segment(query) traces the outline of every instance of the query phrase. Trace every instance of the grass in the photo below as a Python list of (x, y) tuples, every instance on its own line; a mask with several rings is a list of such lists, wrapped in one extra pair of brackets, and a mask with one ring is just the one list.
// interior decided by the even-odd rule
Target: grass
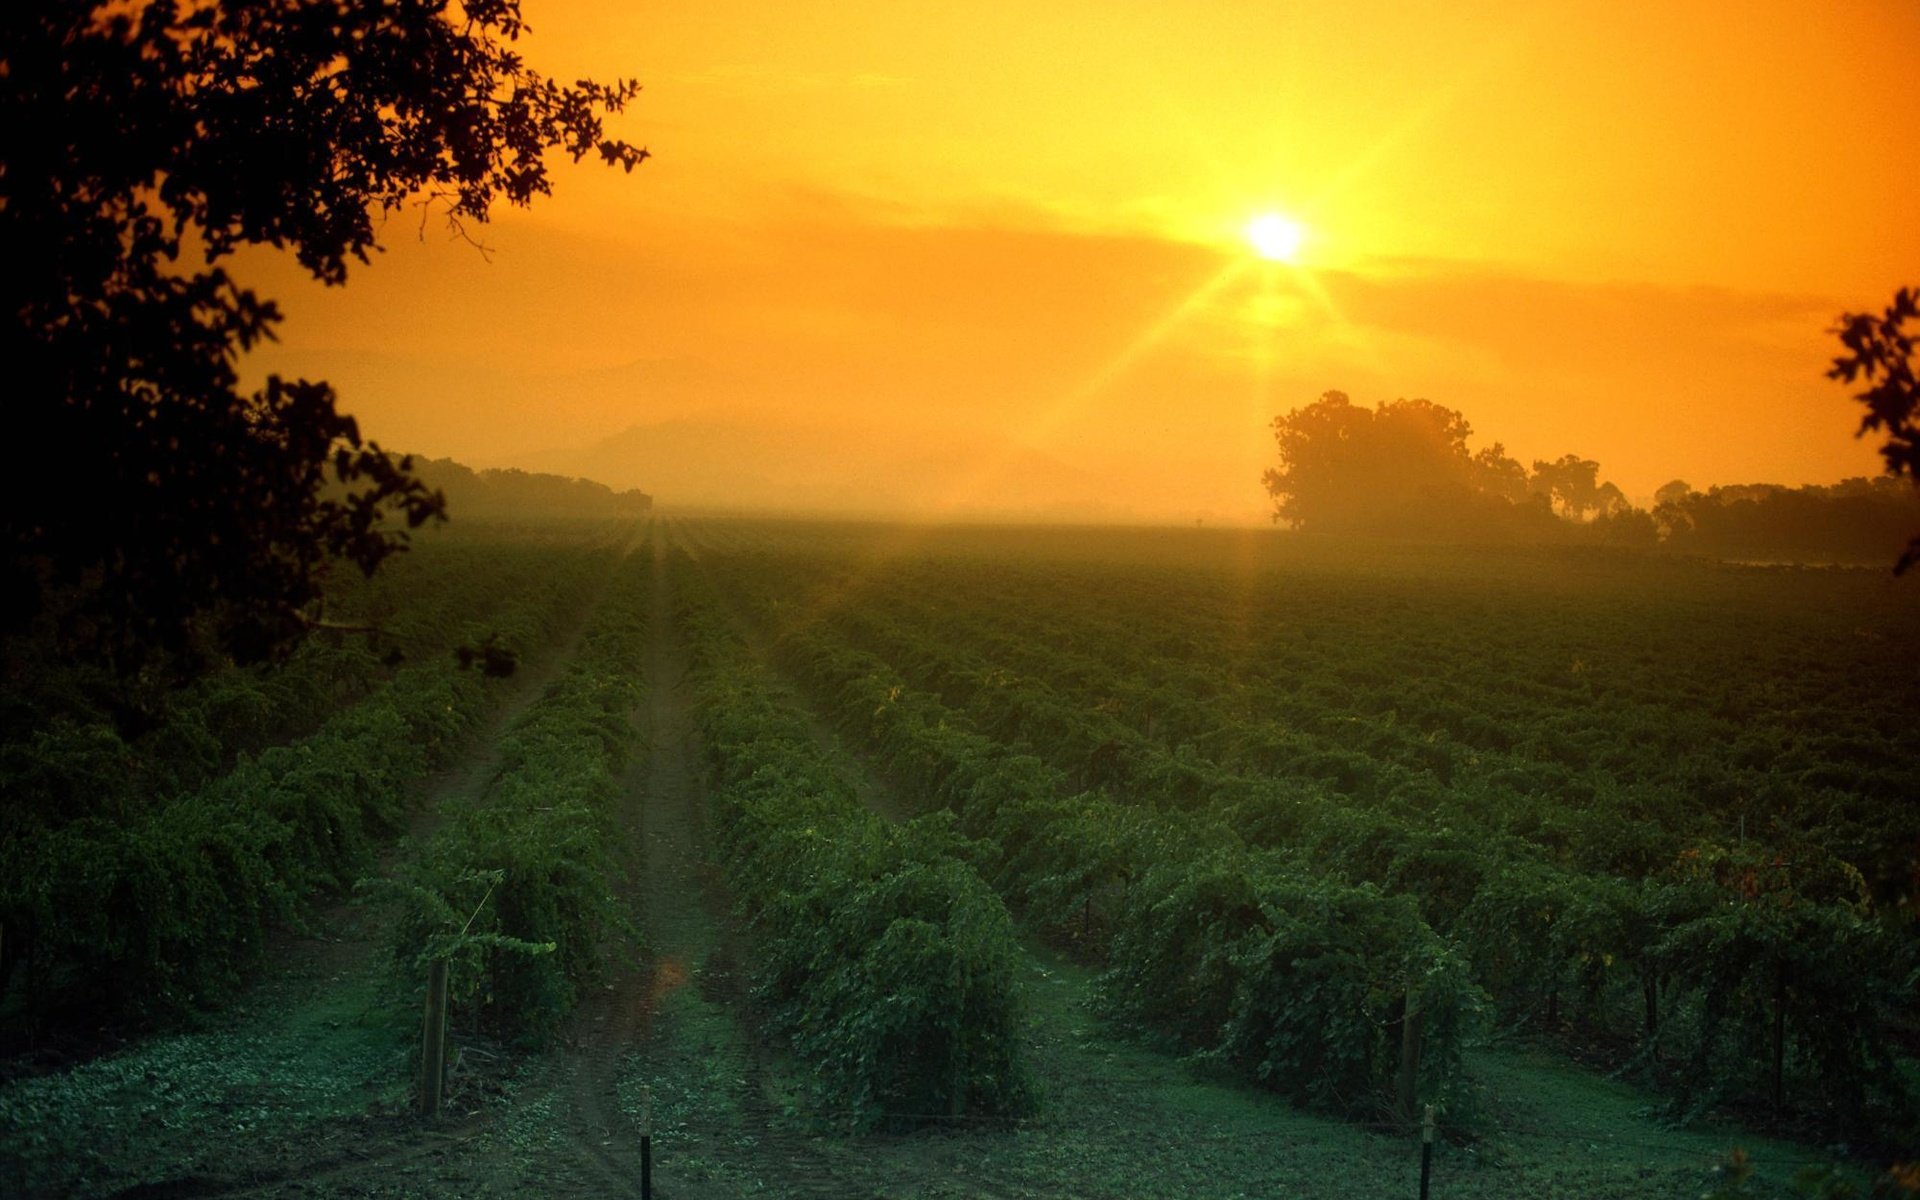
[(408, 1086), (408, 1048), (416, 1023), (387, 1004), (388, 988), (380, 970), (362, 960), (344, 969), (315, 963), (311, 968), (278, 974), (200, 1028), (150, 1037), (134, 1047), (63, 1072), (13, 1081), (0, 1090), (0, 1142), (9, 1148), (0, 1164), (0, 1180), (21, 1195), (100, 1195), (138, 1185), (205, 1175), (231, 1175), (236, 1155), (245, 1157), (261, 1146), (308, 1136), (315, 1127), (392, 1110), (402, 1102)]
[[(939, 1128), (910, 1134), (848, 1137), (833, 1132), (830, 1117), (784, 1102), (800, 1090), (782, 1084), (783, 1063), (758, 1063), (739, 1011), (713, 1004), (689, 986), (667, 997), (652, 1053), (631, 1058), (621, 1086), (623, 1108), (637, 1120), (639, 1086), (653, 1087), (655, 1177), (664, 1196), (843, 1196), (851, 1200), (956, 1200), (960, 1197), (1110, 1200), (1145, 1196), (1203, 1198), (1414, 1196), (1419, 1182), (1417, 1136), (1374, 1130), (1304, 1112), (1258, 1089), (1216, 1079), (1208, 1066), (1147, 1048), (1109, 1028), (1089, 1007), (1095, 973), (1042, 948), (1026, 960), (1034, 1062), (1047, 1090), (1043, 1117), (1021, 1125)], [(1755, 1196), (1790, 1195), (1781, 1184), (1801, 1166), (1825, 1161), (1816, 1153), (1725, 1129), (1674, 1130), (1659, 1123), (1644, 1092), (1529, 1048), (1478, 1052), (1471, 1066), (1482, 1087), (1487, 1127), (1507, 1130), (1437, 1148), (1432, 1187), (1434, 1200), (1577, 1196), (1597, 1200), (1700, 1196), (1715, 1186), (1717, 1166), (1737, 1143), (1759, 1167)]]
[[(1208, 1066), (1149, 1049), (1113, 1031), (1089, 1008), (1094, 972), (1041, 947), (1026, 958), (1033, 1060), (1046, 1089), (1044, 1116), (1024, 1125), (940, 1128), (905, 1135), (842, 1136), (829, 1115), (805, 1110), (793, 1065), (757, 1046), (749, 1010), (706, 962), (663, 996), (647, 1049), (622, 1061), (618, 1104), (633, 1125), (608, 1137), (637, 1137), (641, 1086), (651, 1087), (655, 1176), (661, 1195), (681, 1198), (825, 1196), (895, 1200), (1175, 1198), (1415, 1196), (1419, 1165), (1417, 1141), (1302, 1112), (1254, 1088), (1213, 1078)], [(267, 1161), (289, 1145), (351, 1138), (375, 1152), (422, 1138), (409, 1121), (368, 1119), (404, 1103), (413, 1015), (383, 1008), (380, 971), (366, 967), (292, 974), (270, 981), (208, 1029), (166, 1035), (62, 1074), (14, 1082), (0, 1092), (0, 1136), (12, 1161), (6, 1194), (96, 1196), (163, 1181), (235, 1177), (235, 1156)], [(1757, 1196), (1789, 1196), (1782, 1183), (1818, 1154), (1725, 1129), (1675, 1130), (1658, 1123), (1646, 1093), (1530, 1048), (1481, 1051), (1472, 1062), (1491, 1134), (1438, 1148), (1433, 1177), (1434, 1200), (1572, 1196), (1595, 1199), (1702, 1196), (1731, 1145), (1743, 1146), (1758, 1168)], [(508, 1083), (457, 1155), (465, 1174), (419, 1158), (360, 1173), (355, 1181), (308, 1180), (301, 1195), (505, 1195), (549, 1179), (566, 1143), (550, 1085), (536, 1070)]]
[(775, 1194), (767, 1177), (772, 1165), (760, 1155), (762, 1138), (748, 1112), (753, 1107), (778, 1115), (767, 1099), (756, 1055), (734, 1013), (702, 995), (697, 979), (662, 996), (651, 1053), (628, 1055), (617, 1083), (619, 1109), (630, 1119), (633, 1137), (640, 1128), (643, 1088), (650, 1090), (652, 1145), (658, 1179), (671, 1178), (737, 1195)]

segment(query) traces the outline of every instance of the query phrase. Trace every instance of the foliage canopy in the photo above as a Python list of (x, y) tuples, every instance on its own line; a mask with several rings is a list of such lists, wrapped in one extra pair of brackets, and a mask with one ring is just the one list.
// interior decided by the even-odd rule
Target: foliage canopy
[(439, 207), (456, 232), (485, 219), (495, 200), (524, 205), (550, 190), (547, 150), (633, 169), (648, 151), (605, 136), (602, 122), (637, 95), (634, 82), (558, 84), (527, 66), (514, 46), (525, 29), (516, 0), (399, 0), (374, 6), (331, 0), (220, 2), (58, 0), (0, 7), (0, 262), (0, 303), (10, 315), (0, 346), (14, 382), (13, 417), (36, 441), (5, 475), (6, 566), (0, 577), (0, 633), (34, 631), (127, 671), (166, 653), (212, 649), (245, 660), (267, 656), (316, 622), (323, 563), (341, 557), (370, 572), (407, 540), (383, 518), (399, 514), (410, 528), (443, 514), (444, 500), (359, 432), (324, 381), (269, 379), (261, 390), (241, 392), (236, 358), (273, 332), (279, 309), (232, 277), (221, 262), (248, 244), (288, 251), (315, 278), (336, 285), (376, 247), (380, 220), (410, 202)]
[(1540, 501), (1525, 469), (1497, 443), (1476, 453), (1466, 448), (1473, 429), (1461, 412), (1421, 399), (1384, 402), (1371, 409), (1353, 404), (1344, 392), (1328, 391), (1317, 401), (1272, 421), (1280, 458), (1280, 468), (1267, 470), (1262, 480), (1275, 501), (1275, 517), (1314, 532), (1440, 532), (1459, 526), (1550, 524), (1548, 506)]
[[(1881, 316), (1870, 313), (1844, 313), (1834, 332), (1847, 352), (1835, 357), (1828, 376), (1850, 385), (1860, 378), (1869, 385), (1855, 396), (1868, 410), (1862, 417), (1859, 435), (1884, 428), (1888, 437), (1881, 449), (1889, 475), (1905, 475), (1920, 486), (1920, 380), (1916, 379), (1915, 336), (1907, 330), (1908, 321), (1920, 324), (1920, 288), (1901, 288)], [(1920, 560), (1920, 534), (1916, 534), (1898, 560), (1894, 571), (1901, 574)]]

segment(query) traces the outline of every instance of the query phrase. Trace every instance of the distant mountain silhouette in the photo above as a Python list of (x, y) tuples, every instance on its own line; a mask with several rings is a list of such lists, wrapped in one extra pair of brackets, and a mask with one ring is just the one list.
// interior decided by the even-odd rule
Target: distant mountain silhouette
[(1128, 520), (1137, 514), (1114, 501), (1112, 481), (1041, 453), (989, 441), (906, 444), (880, 433), (853, 434), (800, 425), (775, 425), (754, 419), (707, 418), (671, 420), (633, 427), (578, 449), (534, 454), (516, 461), (529, 468), (601, 480), (616, 487), (643, 486), (671, 506), (889, 516), (948, 516), (1042, 520)]

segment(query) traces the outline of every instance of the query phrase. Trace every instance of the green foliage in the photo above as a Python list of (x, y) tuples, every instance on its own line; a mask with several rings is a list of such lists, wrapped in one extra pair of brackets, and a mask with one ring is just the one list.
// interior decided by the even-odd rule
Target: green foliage
[[(348, 593), (340, 602), (387, 609), (418, 660), (391, 671), (357, 642), (331, 647), (312, 641), (283, 666), (212, 674), (172, 696), (149, 731), (128, 739), (88, 700), (86, 668), (73, 672), (82, 685), (63, 699), (53, 674), (36, 691), (38, 724), (10, 731), (0, 753), (9, 799), (0, 846), (0, 922), (6, 930), (0, 980), (11, 1026), (31, 1027), (52, 1018), (174, 1015), (219, 1001), (258, 960), (266, 929), (275, 921), (298, 920), (298, 904), (317, 889), (339, 890), (368, 867), (377, 846), (400, 830), (407, 788), (461, 745), (496, 694), (483, 679), (456, 666), (449, 650), (477, 621), (487, 621), (515, 646), (549, 639), (605, 564), (605, 551), (570, 547), (520, 548), (498, 544), (427, 551), (365, 593)], [(306, 736), (275, 745), (287, 731), (305, 729)], [(417, 589), (405, 600), (385, 588)]]
[[(1637, 1046), (1636, 1072), (1666, 1088), (1678, 1114), (1766, 1098), (1772, 1090), (1772, 963), (1788, 962), (1782, 1060), (1788, 1106), (1894, 1143), (1914, 1127), (1914, 1099), (1889, 1068), (1887, 1032), (1913, 1019), (1920, 925), (1911, 921), (1914, 745), (1902, 734), (1920, 694), (1898, 667), (1912, 632), (1887, 598), (1831, 602), (1858, 580), (1481, 553), (1468, 564), (1306, 564), (1263, 580), (1241, 562), (1180, 572), (1049, 555), (1003, 559), (931, 554), (864, 575), (858, 605), (813, 601), (847, 569), (830, 552), (715, 555), (708, 565), (728, 587), (782, 622), (781, 657), (893, 776), (955, 812), (982, 869), (1028, 918), (1107, 955), (1120, 1012), (1182, 1044), (1215, 1049), (1248, 982), (1252, 940), (1275, 926), (1258, 891), (1268, 876), (1376, 895), (1414, 913), (1445, 949), (1459, 1027), (1471, 1032), (1485, 994), (1502, 1021), (1615, 1053)], [(1245, 875), (1235, 880), (1199, 865), (1226, 861)]]
[(431, 766), (427, 747), (447, 745), (478, 717), (486, 694), (473, 680), (446, 666), (411, 668), (373, 697), (341, 713), (310, 738), (245, 761), (215, 783), (126, 817), (91, 816), (30, 832), (0, 848), (0, 919), (26, 948), (13, 981), (26, 992), (31, 1015), (67, 1004), (69, 993), (114, 1012), (165, 1013), (199, 1007), (224, 994), (257, 959), (267, 921), (292, 917), (297, 901), (316, 887), (336, 887), (366, 862), (375, 839), (398, 828), (404, 786)]
[(602, 974), (606, 947), (613, 938), (637, 939), (639, 934), (609, 887), (614, 866), (607, 852), (621, 774), (638, 739), (632, 718), (643, 692), (637, 669), (646, 640), (644, 570), (637, 554), (620, 565), (568, 668), (500, 739), (497, 772), (482, 796), (445, 805), (434, 836), (412, 846), (392, 882), (370, 882), (365, 888), (395, 906), (393, 954), (400, 977), (409, 989), (420, 986), (429, 959), (448, 958), (451, 1003), (493, 1033), (535, 1040), (549, 1038), (577, 1001), (582, 987)]
[(157, 663), (198, 674), (206, 636), (226, 655), (255, 661), (312, 630), (327, 562), (350, 562), (369, 573), (408, 541), (405, 530), (441, 514), (445, 503), (411, 474), (411, 465), (364, 441), (326, 383), (270, 377), (259, 391), (242, 393), (237, 360), (279, 324), (278, 307), (234, 282), (220, 260), (248, 245), (287, 251), (319, 281), (342, 283), (350, 260), (368, 261), (383, 216), (426, 196), (445, 202), (450, 222), (484, 222), (494, 201), (524, 205), (550, 190), (549, 149), (633, 169), (647, 151), (605, 136), (601, 122), (637, 95), (633, 82), (557, 84), (528, 67), (514, 44), (525, 29), (515, 0), (481, 0), (450, 12), (444, 3), (129, 3), (62, 0), (0, 9), (0, 121), (10, 132), (0, 196), (0, 306), (8, 315), (0, 351), (16, 378), (12, 406), (37, 443), (5, 476), (0, 636), (24, 634), (108, 661), (124, 672)]
[(955, 857), (961, 846), (947, 823), (935, 820), (892, 826), (865, 809), (835, 774), (797, 712), (731, 632), (713, 602), (684, 571), (682, 589), (696, 596), (680, 613), (694, 651), (694, 705), (713, 777), (711, 802), (734, 888), (755, 931), (757, 994), (798, 1055), (818, 1072), (819, 1100), (834, 1109), (850, 1108), (866, 1123), (908, 1124), (951, 1115), (1016, 1115), (1031, 1111), (1035, 1098), (1020, 1048), (1022, 1003), (1015, 981), (1016, 946), (1006, 910), (973, 870)]
[(1678, 1056), (1677, 1098), (1694, 1112), (1739, 1089), (1763, 1090), (1773, 1055), (1769, 1032), (1777, 1019), (1784, 1037), (1781, 1053), (1792, 1056), (1801, 1101), (1819, 1100), (1859, 1135), (1900, 1138), (1913, 1133), (1913, 1113), (1887, 1040), (1861, 1034), (1879, 1030), (1903, 1002), (1910, 1002), (1895, 971), (1895, 942), (1884, 927), (1846, 906), (1810, 902), (1787, 891), (1745, 897), (1702, 882), (1670, 888), (1662, 935), (1646, 952), (1658, 970), (1690, 999), (1685, 1020), (1661, 1036), (1662, 1046)]
[(1236, 992), (1218, 1052), (1244, 1065), (1263, 1083), (1299, 1100), (1338, 1110), (1375, 1108), (1393, 1091), (1400, 1063), (1402, 1022), (1418, 1018), (1420, 1047), (1414, 1099), (1456, 1109), (1465, 1047), (1479, 1029), (1484, 996), (1470, 980), (1466, 961), (1421, 921), (1412, 905), (1322, 878), (1287, 874), (1249, 864), (1246, 874), (1257, 890), (1260, 917), (1236, 950)]
[[(1113, 1013), (1188, 1048), (1220, 1058), (1259, 1082), (1303, 1102), (1360, 1114), (1385, 1109), (1399, 1071), (1399, 1021), (1409, 1005), (1422, 1014), (1425, 1034), (1417, 1084), (1420, 1095), (1442, 1100), (1457, 1089), (1462, 1052), (1476, 1028), (1483, 1001), (1461, 958), (1436, 937), (1411, 903), (1306, 872), (1278, 855), (1248, 856), (1229, 826), (1188, 814), (1174, 820), (1091, 793), (1070, 794), (1068, 776), (995, 745), (930, 696), (907, 689), (878, 661), (802, 627), (789, 632), (782, 653), (814, 687), (840, 698), (844, 724), (861, 729), (894, 770), (935, 782), (960, 812), (960, 824), (999, 850), (986, 852), (999, 883), (1032, 918), (1100, 945), (1111, 967), (1102, 985)], [(1020, 710), (1037, 714), (1065, 758), (1084, 740), (1065, 727), (1065, 714), (1045, 704)], [(992, 688), (996, 704), (1008, 689)]]
[[(1860, 378), (1870, 385), (1854, 397), (1866, 407), (1859, 430), (1861, 434), (1884, 429), (1888, 438), (1881, 448), (1889, 475), (1904, 475), (1920, 486), (1920, 378), (1916, 374), (1914, 335), (1905, 328), (1909, 322), (1920, 323), (1920, 288), (1901, 288), (1880, 317), (1869, 313), (1843, 313), (1834, 332), (1847, 352), (1835, 357), (1828, 376), (1849, 384)], [(1895, 564), (1895, 574), (1901, 574), (1920, 559), (1920, 535), (1915, 536)]]

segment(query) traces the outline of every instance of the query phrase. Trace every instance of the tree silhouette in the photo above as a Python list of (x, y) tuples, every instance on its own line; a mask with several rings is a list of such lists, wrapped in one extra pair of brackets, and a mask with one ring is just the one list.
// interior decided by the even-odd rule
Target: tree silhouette
[(1462, 413), (1423, 399), (1386, 401), (1371, 409), (1354, 405), (1344, 393), (1330, 390), (1314, 403), (1272, 420), (1281, 466), (1265, 471), (1263, 481), (1275, 503), (1275, 518), (1310, 531), (1428, 532), (1437, 527), (1484, 522), (1524, 498), (1526, 471), (1497, 444), (1473, 454), (1465, 446), (1473, 431)]
[(1600, 463), (1569, 453), (1552, 462), (1536, 460), (1533, 467), (1532, 486), (1537, 493), (1548, 497), (1566, 517), (1579, 522), (1597, 516), (1613, 516), (1629, 507), (1624, 495), (1616, 485), (1599, 480)]
[(7, 563), (0, 577), (0, 633), (33, 635), (128, 670), (162, 656), (181, 665), (212, 649), (245, 661), (270, 653), (316, 623), (323, 564), (338, 557), (370, 572), (407, 540), (386, 518), (416, 526), (441, 514), (444, 502), (340, 414), (325, 382), (274, 378), (251, 395), (238, 390), (236, 357), (271, 334), (281, 316), (272, 302), (237, 284), (220, 263), (242, 245), (273, 246), (329, 285), (344, 282), (350, 260), (367, 262), (381, 218), (411, 203), (429, 206), (460, 232), (485, 220), (495, 200), (523, 205), (550, 190), (547, 151), (634, 168), (648, 151), (604, 136), (601, 122), (637, 95), (636, 83), (558, 85), (525, 65), (514, 46), (525, 30), (516, 0), (385, 0), (226, 0), (222, 2), (41, 0), (0, 6), (0, 298), (9, 317), (1, 342), (17, 439), (4, 483)]
[(1655, 507), (1671, 504), (1678, 504), (1684, 502), (1688, 496), (1693, 494), (1693, 488), (1683, 479), (1674, 479), (1658, 488), (1654, 495)]
[[(1867, 407), (1857, 435), (1885, 428), (1888, 438), (1881, 448), (1889, 475), (1905, 475), (1920, 487), (1920, 383), (1916, 382), (1915, 337), (1905, 329), (1908, 322), (1920, 323), (1920, 288), (1901, 288), (1882, 315), (1844, 313), (1834, 331), (1847, 352), (1835, 357), (1827, 376), (1849, 385), (1862, 378), (1869, 386), (1854, 397)], [(1895, 574), (1901, 574), (1920, 560), (1920, 534), (1915, 534), (1895, 564)]]
[(1897, 544), (1920, 519), (1920, 491), (1897, 478), (1883, 475), (1870, 479), (1858, 477), (1830, 485), (1807, 485), (1795, 488), (1769, 484), (1723, 485), (1665, 500), (1653, 513), (1669, 548), (1684, 552), (1763, 561), (1862, 562), (1880, 559), (1889, 545)]

